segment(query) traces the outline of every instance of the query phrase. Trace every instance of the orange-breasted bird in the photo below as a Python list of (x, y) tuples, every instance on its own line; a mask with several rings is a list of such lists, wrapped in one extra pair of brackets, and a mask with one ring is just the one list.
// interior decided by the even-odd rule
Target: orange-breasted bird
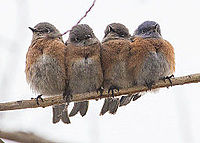
[(170, 80), (171, 75), (174, 73), (175, 69), (175, 58), (174, 49), (170, 43), (162, 38), (161, 32), (159, 24), (153, 21), (146, 21), (139, 25), (138, 27), (135, 31), (132, 38), (131, 49), (129, 53), (128, 68), (129, 73), (133, 73), (134, 80), (136, 83), (136, 85), (145, 85), (150, 89), (155, 82), (161, 79), (168, 79)]
[[(159, 24), (153, 21), (146, 21), (139, 25), (138, 27), (135, 31), (131, 39), (133, 41), (131, 44), (131, 48), (129, 53), (129, 57), (127, 61), (128, 65), (128, 72), (132, 74), (135, 85), (144, 85), (151, 89), (152, 85), (157, 81), (161, 79), (165, 80), (166, 79), (170, 79), (175, 70), (175, 58), (174, 49), (170, 43), (162, 38), (161, 31)], [(132, 96), (122, 97), (120, 101), (121, 106), (128, 104), (132, 99), (135, 100), (141, 95), (137, 96), (134, 96), (134, 99)]]
[[(127, 67), (128, 66), (127, 61), (128, 55), (130, 48), (131, 41), (129, 40), (130, 36), (129, 31), (123, 24), (117, 23), (113, 23), (108, 25), (104, 31), (105, 35), (102, 41), (102, 67), (104, 75), (104, 79), (103, 86), (108, 89), (108, 94), (110, 91), (113, 97), (114, 95), (114, 89), (118, 90), (124, 88), (128, 88), (132, 86), (134, 81), (132, 80), (132, 76), (128, 74)], [(106, 98), (104, 102), (104, 104), (101, 110), (100, 115), (104, 115), (108, 110), (110, 114), (115, 114), (117, 110), (120, 103), (119, 98)]]
[[(66, 64), (67, 62), (67, 71), (69, 83), (69, 90), (71, 93), (71, 95), (95, 91), (99, 90), (102, 85), (103, 79), (103, 74), (102, 72), (100, 54), (101, 44), (94, 34), (92, 29), (86, 24), (79, 24), (81, 25), (74, 26), (70, 32), (69, 37), (66, 43), (67, 47)], [(84, 101), (82, 102), (75, 102), (72, 110), (69, 115), (70, 117), (76, 115), (79, 111), (82, 117), (85, 115), (87, 111), (89, 102), (88, 101)]]
[[(25, 68), (26, 77), (27, 81), (31, 88), (31, 89), (37, 93), (41, 94), (39, 97), (42, 95), (52, 96), (56, 95), (65, 94), (66, 88), (67, 79), (66, 76), (65, 53), (66, 47), (63, 41), (61, 36), (56, 38), (52, 38), (56, 35), (59, 35), (60, 33), (56, 28), (55, 26), (51, 24), (46, 22), (44, 22), (37, 24), (34, 28), (28, 27), (32, 30), (33, 34), (32, 40), (26, 56), (26, 70)], [(57, 105), (53, 106), (53, 123), (57, 123), (60, 119), (65, 123), (70, 123), (67, 110), (66, 109), (64, 110), (65, 106), (64, 104), (62, 105)], [(38, 99), (37, 102), (38, 104)]]

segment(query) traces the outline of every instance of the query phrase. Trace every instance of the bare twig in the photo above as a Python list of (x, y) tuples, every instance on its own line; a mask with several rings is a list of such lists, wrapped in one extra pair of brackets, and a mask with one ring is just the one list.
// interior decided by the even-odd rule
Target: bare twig
[(68, 30), (62, 34), (58, 36), (62, 36), (66, 34), (71, 31), (72, 28), (76, 26), (84, 19), (94, 6), (96, 1), (97, 0), (94, 0), (92, 4), (89, 8), (85, 13), (84, 16), (82, 16), (76, 24), (69, 30)]
[(36, 135), (32, 133), (20, 132), (10, 132), (0, 131), (0, 138), (2, 138), (14, 141), (25, 143), (54, 143), (52, 142), (47, 140)]
[(1, 140), (0, 138), (0, 143), (5, 143)]
[[(37, 105), (35, 99), (29, 100), (24, 100), (12, 102), (2, 103), (0, 103), (0, 111), (12, 110), (21, 109), (31, 108), (44, 107), (50, 106), (56, 104), (64, 103), (63, 97), (60, 95), (56, 96), (50, 97), (47, 98), (44, 98), (44, 102), (40, 102), (40, 105)], [(179, 85), (187, 84), (192, 83), (196, 83), (200, 82), (200, 73), (196, 74), (185, 76), (173, 78), (171, 80), (173, 84), (172, 86)], [(110, 95), (106, 92), (104, 92), (102, 96), (101, 96), (95, 92), (91, 92), (89, 93), (79, 94), (73, 95), (73, 97), (72, 101), (80, 101), (96, 99), (104, 98), (109, 96)], [(144, 86), (134, 86), (134, 87), (126, 89), (122, 89), (114, 95), (117, 96), (136, 93), (149, 90), (148, 89), (148, 88)], [(166, 82), (165, 82), (161, 80), (156, 83), (156, 84), (152, 86), (152, 89), (167, 87), (168, 87), (171, 85), (169, 81), (167, 79)]]

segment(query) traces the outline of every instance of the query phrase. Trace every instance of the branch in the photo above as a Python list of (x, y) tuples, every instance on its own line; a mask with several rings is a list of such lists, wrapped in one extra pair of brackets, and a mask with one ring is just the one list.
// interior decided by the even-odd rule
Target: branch
[[(34, 133), (19, 132), (10, 132), (0, 131), (0, 138), (2, 138), (14, 141), (25, 143), (54, 143), (52, 142), (47, 140), (33, 134)], [(1, 139), (0, 142), (1, 143)]]
[[(57, 95), (59, 96), (55, 96), (44, 98), (44, 102), (39, 101), (40, 106), (36, 104), (36, 100), (34, 99), (28, 100), (24, 100), (12, 102), (0, 103), (0, 111), (13, 110), (19, 109), (34, 108), (51, 106), (55, 104), (58, 104), (65, 103), (65, 102), (62, 95)], [(196, 74), (185, 76), (173, 78), (171, 80), (172, 82), (172, 86), (178, 85), (182, 85), (192, 83), (196, 83), (200, 82), (200, 73)], [(106, 92), (104, 92), (102, 96), (101, 96), (95, 92), (91, 92), (89, 93), (79, 94), (73, 95), (72, 102), (77, 101), (81, 101), (88, 100), (105, 98), (111, 96)], [(138, 93), (139, 92), (146, 91), (149, 89), (145, 86), (134, 86), (134, 87), (126, 89), (122, 89), (118, 92), (115, 93), (115, 96)], [(165, 82), (162, 80), (161, 80), (157, 82), (152, 87), (152, 89), (168, 87), (171, 86), (170, 82), (167, 79)]]
[(0, 143), (5, 143), (1, 140), (0, 138)]
[(72, 28), (76, 26), (84, 19), (94, 6), (96, 1), (97, 0), (94, 0), (92, 4), (89, 8), (85, 13), (84, 16), (82, 16), (76, 24), (77, 25), (75, 25), (69, 30), (68, 30), (62, 34), (58, 36), (62, 36), (66, 34), (71, 31)]

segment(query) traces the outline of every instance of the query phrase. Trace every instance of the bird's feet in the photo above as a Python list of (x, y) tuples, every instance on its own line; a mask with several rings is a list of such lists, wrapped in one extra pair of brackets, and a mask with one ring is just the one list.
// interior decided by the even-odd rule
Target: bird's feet
[(145, 82), (146, 85), (151, 92), (152, 86), (156, 83), (152, 81), (150, 82)]
[(35, 98), (36, 100), (37, 105), (39, 106), (40, 105), (39, 102), (39, 98), (43, 103), (44, 101), (42, 97), (42, 93), (41, 95), (39, 95)]
[(67, 103), (68, 105), (71, 101), (72, 99), (72, 97), (71, 93), (69, 89), (66, 89), (63, 93), (63, 101), (64, 99)]
[(165, 80), (169, 80), (169, 81), (172, 87), (172, 83), (171, 78), (175, 77), (174, 76), (173, 73), (172, 75), (164, 77), (164, 78), (161, 79), (165, 82), (167, 81)]
[(109, 95), (111, 91), (111, 96), (114, 97), (114, 90), (117, 90), (119, 93), (119, 87), (115, 86), (111, 85), (113, 86), (110, 86), (109, 90), (108, 88), (108, 93)]
[(100, 100), (103, 94), (104, 89), (103, 86), (99, 87), (97, 90), (97, 94), (100, 93)]

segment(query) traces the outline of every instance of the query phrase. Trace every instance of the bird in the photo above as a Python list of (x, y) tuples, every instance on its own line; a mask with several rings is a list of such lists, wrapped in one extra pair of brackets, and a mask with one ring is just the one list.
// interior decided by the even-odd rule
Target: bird
[[(135, 31), (133, 35), (130, 39), (132, 41), (131, 45), (131, 49), (129, 54), (130, 56), (128, 62), (127, 60), (129, 69), (128, 71), (133, 75), (135, 83), (135, 85), (145, 85), (151, 90), (152, 85), (157, 81), (161, 79), (163, 80), (167, 79), (171, 82), (170, 78), (174, 76), (173, 74), (175, 71), (175, 58), (174, 49), (172, 45), (167, 41), (162, 38), (160, 26), (157, 22), (153, 21), (146, 21), (139, 25), (138, 27)], [(141, 95), (142, 94), (137, 94), (133, 97), (132, 95), (127, 96), (123, 96), (120, 100), (120, 106), (123, 106), (128, 104), (132, 100), (134, 101), (138, 99)]]
[[(95, 35), (92, 29), (89, 25), (85, 24), (81, 24), (74, 26), (70, 31), (68, 40), (65, 43), (67, 46), (66, 54), (67, 72), (69, 83), (69, 90), (72, 95), (75, 94), (79, 94), (88, 92), (97, 91), (101, 89), (103, 80), (103, 74), (101, 64), (101, 55), (100, 57), (101, 44), (100, 42)], [(86, 115), (88, 108), (89, 103), (88, 101), (84, 101), (82, 102), (75, 102), (73, 108), (70, 113), (69, 116), (71, 117), (75, 115), (79, 112), (82, 117)]]
[(129, 53), (129, 57), (127, 62), (128, 64), (128, 73), (132, 73), (134, 81), (135, 81), (136, 85), (142, 85), (147, 86), (150, 91), (152, 87), (156, 81), (163, 79), (161, 80), (169, 79), (171, 83), (170, 77), (173, 77), (173, 73), (175, 72), (175, 55), (173, 46), (166, 40), (162, 38), (160, 26), (157, 22), (153, 21), (146, 21), (141, 24), (138, 27), (131, 38), (131, 48)]
[[(108, 89), (108, 93), (112, 92), (111, 93), (111, 95), (114, 96), (114, 90), (118, 90), (124, 88), (128, 88), (132, 86), (134, 82), (132, 79), (132, 76), (128, 73), (127, 68), (127, 62), (128, 55), (130, 48), (130, 44), (131, 44), (129, 31), (127, 27), (120, 23), (110, 23), (106, 28), (104, 32), (105, 33), (104, 37), (102, 41), (102, 66), (104, 78), (103, 85), (104, 88)], [(104, 103), (100, 113), (100, 115), (104, 115), (108, 110), (110, 114), (115, 114), (117, 110), (120, 103), (120, 102), (119, 98), (113, 98), (109, 97), (104, 100)]]
[[(65, 95), (67, 90), (66, 84), (67, 86), (66, 63), (65, 57), (66, 51), (66, 47), (63, 41), (62, 36), (57, 36), (61, 34), (58, 29), (53, 25), (47, 22), (39, 22), (34, 28), (30, 27), (29, 28), (33, 33), (31, 44), (28, 49), (26, 56), (26, 65), (25, 70), (27, 83), (29, 84), (32, 90), (36, 93), (40, 94), (36, 99), (39, 105), (38, 99), (43, 95), (50, 96), (61, 95), (59, 94)], [(67, 108), (64, 103), (61, 105), (53, 105), (53, 123), (56, 123), (60, 121), (60, 119), (65, 123), (69, 124), (70, 120), (68, 114)]]

